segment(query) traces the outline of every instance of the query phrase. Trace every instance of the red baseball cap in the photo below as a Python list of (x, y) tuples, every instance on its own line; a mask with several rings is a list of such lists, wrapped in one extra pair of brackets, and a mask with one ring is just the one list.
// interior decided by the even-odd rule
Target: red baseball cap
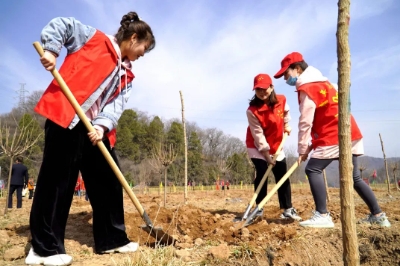
[(253, 90), (257, 89), (255, 88), (268, 89), (272, 84), (273, 86), (272, 81), (269, 75), (265, 74), (258, 74), (254, 79), (254, 83)]
[(278, 78), (282, 77), (284, 73), (288, 68), (291, 64), (304, 61), (303, 57), (300, 53), (296, 52), (292, 52), (292, 53), (287, 55), (281, 62), (281, 68), (274, 76), (274, 78), (278, 79)]

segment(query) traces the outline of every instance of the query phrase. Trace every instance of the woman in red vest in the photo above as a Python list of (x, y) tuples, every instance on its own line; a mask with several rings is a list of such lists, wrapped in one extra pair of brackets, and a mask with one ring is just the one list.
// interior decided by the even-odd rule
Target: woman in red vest
[[(254, 190), (256, 190), (267, 170), (269, 164), (275, 165), (272, 169), (277, 183), (286, 174), (287, 170), (286, 158), (283, 149), (278, 156), (276, 162), (273, 162), (272, 157), (275, 153), (283, 138), (284, 131), (290, 134), (291, 129), (288, 123), (290, 119), (289, 108), (284, 95), (278, 95), (275, 93), (271, 78), (266, 74), (259, 74), (254, 79), (254, 83), (253, 90), (255, 90), (255, 95), (250, 101), (249, 106), (246, 113), (249, 125), (247, 129), (246, 140), (247, 151), (256, 169), (256, 177), (254, 180)], [(296, 211), (292, 206), (290, 181), (288, 178), (278, 190), (278, 196), (280, 208), (284, 210), (280, 217), (284, 219), (289, 218), (296, 220), (301, 220)], [(257, 205), (267, 196), (267, 182), (265, 182), (256, 199)], [(262, 208), (256, 216), (264, 216)]]
[(110, 140), (104, 136), (114, 132), (119, 119), (126, 106), (132, 87), (133, 74), (131, 62), (137, 60), (155, 47), (155, 38), (149, 25), (138, 17), (137, 12), (130, 12), (123, 16), (117, 33), (113, 36), (104, 33), (73, 18), (55, 18), (42, 30), (41, 39), (45, 53), (39, 60), (48, 71), (54, 69), (57, 57), (63, 46), (67, 49), (67, 55), (60, 69), (61, 75), (93, 125), (96, 131), (89, 133), (62, 92), (55, 80), (51, 83), (36, 106), (35, 111), (47, 118), (45, 126), (45, 148), (30, 217), (30, 227), (32, 238), (32, 247), (25, 261), (27, 264), (68, 265), (72, 262), (72, 257), (66, 254), (64, 242), (66, 224), (79, 171), (81, 172), (90, 200), (93, 211), (93, 231), (96, 253), (127, 252), (135, 252), (139, 244), (130, 242), (125, 231), (122, 187), (106, 160), (96, 145), (97, 141), (102, 140), (109, 151), (111, 151)]
[[(310, 185), (316, 208), (311, 219), (301, 222), (300, 225), (305, 227), (328, 228), (333, 228), (334, 224), (326, 207), (326, 190), (322, 172), (333, 160), (337, 160), (339, 156), (338, 123), (338, 94), (337, 90), (319, 70), (307, 64), (300, 53), (294, 52), (285, 57), (281, 63), (281, 68), (274, 77), (279, 78), (283, 76), (289, 86), (296, 86), (300, 112), (298, 139), (298, 144), (299, 162), (307, 160), (310, 151), (313, 150), (311, 157), (305, 169)], [(364, 153), (362, 135), (352, 115), (351, 118), (351, 132), (353, 163), (353, 172), (354, 188), (368, 206), (371, 212), (366, 219), (360, 220), (363, 222), (389, 227), (390, 223), (387, 218), (385, 213), (381, 211), (374, 194), (369, 186), (361, 179), (357, 163), (357, 158)], [(311, 145), (308, 144), (311, 138)]]

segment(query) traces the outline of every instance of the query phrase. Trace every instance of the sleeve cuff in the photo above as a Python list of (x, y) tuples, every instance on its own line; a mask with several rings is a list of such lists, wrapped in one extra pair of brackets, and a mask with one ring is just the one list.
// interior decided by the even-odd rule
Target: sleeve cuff
[(112, 121), (108, 120), (108, 119), (96, 117), (92, 122), (92, 123), (95, 128), (99, 127), (103, 127), (102, 128), (104, 132), (108, 131), (107, 132), (111, 131), (114, 127)]
[(58, 56), (60, 52), (62, 47), (58, 44), (56, 43), (51, 42), (44, 44), (44, 45), (43, 49), (54, 53)]
[(97, 130), (102, 132), (103, 134), (105, 130), (103, 126), (99, 125), (94, 125), (93, 127)]

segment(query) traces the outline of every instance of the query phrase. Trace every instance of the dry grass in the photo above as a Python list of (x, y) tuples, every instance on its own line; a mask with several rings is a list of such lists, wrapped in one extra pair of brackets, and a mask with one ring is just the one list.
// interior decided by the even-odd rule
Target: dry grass
[(174, 266), (183, 265), (182, 260), (174, 256), (174, 249), (170, 247), (161, 247), (153, 249), (142, 249), (135, 254), (126, 256), (121, 259), (117, 259), (111, 258), (115, 266), (148, 266), (153, 265)]

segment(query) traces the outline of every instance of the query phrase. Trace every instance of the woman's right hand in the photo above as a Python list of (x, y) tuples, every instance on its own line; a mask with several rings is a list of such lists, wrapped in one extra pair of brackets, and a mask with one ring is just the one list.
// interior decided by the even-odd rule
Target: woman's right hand
[(56, 58), (55, 54), (51, 52), (46, 50), (43, 55), (40, 59), (40, 60), (42, 64), (45, 68), (46, 70), (51, 71), (55, 68), (56, 64)]
[(262, 153), (266, 160), (269, 166), (270, 165), (275, 166), (275, 163), (272, 159), (271, 155), (269, 154), (269, 150), (265, 151), (262, 151)]

